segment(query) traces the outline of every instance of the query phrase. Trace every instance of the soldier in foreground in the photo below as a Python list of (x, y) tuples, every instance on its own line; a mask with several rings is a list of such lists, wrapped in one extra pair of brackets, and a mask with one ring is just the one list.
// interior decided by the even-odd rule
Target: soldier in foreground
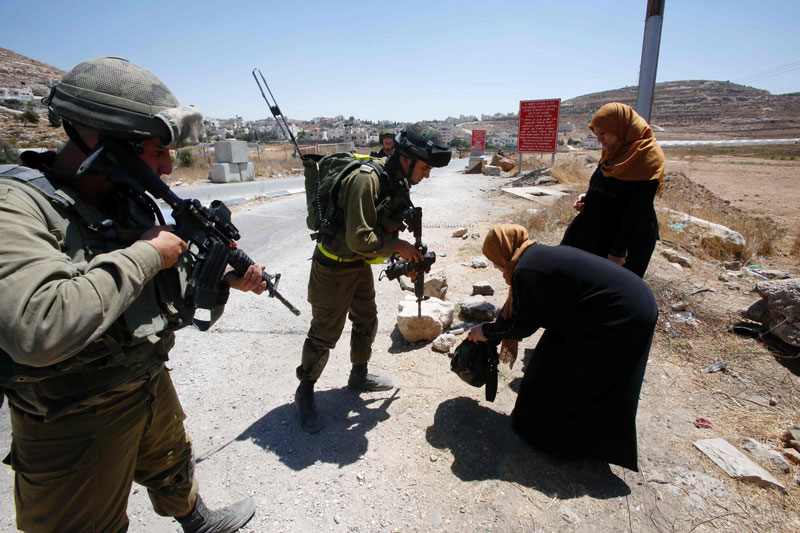
[[(70, 140), (59, 153), (24, 154), (25, 167), (0, 167), (0, 295), (0, 372), (9, 406), (13, 437), (11, 451), (4, 462), (15, 470), (15, 500), (18, 529), (29, 531), (122, 531), (128, 529), (127, 504), (133, 481), (145, 486), (157, 514), (176, 518), (186, 532), (234, 532), (253, 517), (256, 508), (251, 497), (216, 512), (208, 509), (199, 496), (191, 444), (182, 424), (185, 416), (164, 363), (175, 340), (174, 331), (186, 323), (184, 291), (193, 260), (184, 241), (164, 226), (154, 226), (155, 205), (123, 185), (136, 177), (96, 148), (109, 138), (119, 142), (158, 176), (172, 171), (169, 149), (197, 143), (202, 135), (202, 115), (193, 107), (181, 107), (172, 92), (152, 73), (121, 58), (104, 58), (84, 61), (68, 72), (44, 101), (61, 117)], [(231, 287), (260, 294), (266, 289), (261, 267), (253, 265), (241, 277), (228, 272), (223, 279)]]
[(411, 206), (409, 188), (428, 177), (432, 168), (445, 166), (450, 162), (451, 150), (441, 142), (441, 137), (433, 129), (415, 125), (399, 133), (394, 140), (394, 152), (389, 158), (360, 165), (341, 178), (335, 203), (335, 216), (331, 217), (331, 224), (319, 233), (318, 242), (313, 253), (308, 292), (308, 299), (312, 306), (312, 321), (303, 347), (301, 365), (295, 370), (300, 383), (294, 396), (301, 426), (309, 433), (318, 432), (324, 426), (314, 403), (314, 385), (325, 367), (331, 350), (340, 338), (348, 314), (352, 324), (350, 355), (352, 367), (347, 386), (355, 392), (389, 391), (394, 385), (391, 379), (368, 373), (368, 364), (377, 328), (377, 312), (373, 274), (370, 265), (381, 262), (394, 253), (406, 260), (416, 262), (424, 260), (422, 252), (412, 244), (398, 237), (402, 215)]

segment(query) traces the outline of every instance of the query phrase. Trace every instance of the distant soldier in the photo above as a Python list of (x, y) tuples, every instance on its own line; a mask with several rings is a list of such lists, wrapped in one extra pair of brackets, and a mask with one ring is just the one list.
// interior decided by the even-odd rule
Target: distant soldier
[[(152, 73), (123, 59), (109, 57), (82, 62), (66, 73), (44, 101), (61, 118), (70, 141), (57, 153), (23, 153), (24, 166), (0, 166), (0, 234), (0, 381), (9, 403), (13, 445), (6, 461), (14, 469), (17, 528), (28, 531), (127, 531), (127, 504), (133, 481), (145, 486), (156, 514), (176, 518), (186, 532), (234, 532), (249, 521), (256, 510), (251, 497), (216, 512), (208, 509), (198, 494), (192, 447), (183, 425), (185, 416), (164, 363), (187, 314), (184, 291), (193, 262), (186, 243), (166, 226), (154, 226), (157, 205), (136, 190), (136, 171), (98, 149), (111, 139), (158, 175), (171, 173), (170, 150), (197, 143), (203, 135), (202, 116), (194, 107), (181, 107), (172, 92)], [(231, 273), (224, 277), (230, 287), (260, 294), (266, 289), (261, 268), (253, 265), (241, 278)]]
[(382, 148), (378, 151), (374, 151), (370, 153), (370, 156), (378, 158), (388, 157), (394, 153), (394, 142), (395, 133), (389, 130), (385, 130), (380, 133), (379, 140)]
[(390, 390), (394, 385), (391, 379), (368, 373), (368, 364), (377, 329), (377, 312), (373, 274), (370, 265), (381, 262), (394, 253), (409, 261), (422, 261), (423, 255), (416, 247), (398, 236), (402, 215), (411, 206), (409, 194), (410, 187), (428, 177), (433, 168), (447, 166), (451, 157), (451, 149), (443, 144), (440, 135), (431, 128), (416, 124), (397, 134), (394, 143), (396, 148), (383, 164), (373, 161), (359, 166), (341, 178), (334, 220), (342, 222), (320, 237), (313, 254), (307, 298), (312, 305), (312, 320), (302, 351), (301, 365), (295, 370), (300, 383), (295, 394), (295, 402), (302, 427), (311, 434), (318, 431), (324, 426), (314, 404), (314, 386), (326, 365), (330, 352), (339, 340), (347, 318), (351, 320), (350, 358), (352, 366), (348, 382), (349, 389), (359, 392)]

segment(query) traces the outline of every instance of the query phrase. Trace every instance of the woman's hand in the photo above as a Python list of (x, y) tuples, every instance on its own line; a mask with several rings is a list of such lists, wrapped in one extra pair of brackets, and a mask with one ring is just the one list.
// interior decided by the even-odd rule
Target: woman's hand
[(481, 329), (481, 326), (475, 326), (471, 328), (468, 334), (467, 340), (474, 342), (485, 342), (489, 340), (484, 336)]
[(613, 255), (609, 253), (606, 258), (611, 261), (620, 266), (624, 265), (626, 261), (626, 257), (620, 257)]
[(586, 193), (581, 193), (577, 198), (573, 205), (573, 208), (580, 213), (581, 213), (584, 207), (584, 202), (586, 195)]

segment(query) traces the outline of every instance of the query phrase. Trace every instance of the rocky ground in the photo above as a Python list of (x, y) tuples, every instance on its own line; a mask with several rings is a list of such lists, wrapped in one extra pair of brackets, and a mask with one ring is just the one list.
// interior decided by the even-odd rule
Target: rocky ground
[[(662, 241), (657, 248), (646, 278), (659, 302), (661, 315), (641, 397), (638, 421), (641, 472), (596, 463), (558, 461), (532, 450), (511, 431), (508, 424), (523, 366), (501, 367), (499, 392), (494, 403), (485, 402), (482, 389), (471, 388), (450, 372), (448, 355), (432, 351), (430, 343), (405, 343), (396, 326), (397, 304), (405, 295), (394, 282), (377, 281), (380, 323), (371, 370), (392, 376), (399, 385), (394, 391), (358, 396), (346, 391), (348, 326), (318, 385), (318, 402), (328, 422), (321, 434), (307, 435), (299, 428), (293, 406), (294, 374), (308, 316), (295, 318), (273, 300), (246, 295), (231, 298), (225, 315), (210, 332), (183, 330), (171, 358), (172, 375), (188, 417), (186, 425), (193, 438), (198, 462), (197, 473), (205, 500), (213, 506), (247, 496), (255, 497), (259, 510), (245, 532), (293, 531), (787, 531), (800, 529), (800, 467), (792, 465), (788, 473), (770, 470), (787, 492), (732, 479), (692, 445), (697, 440), (721, 436), (740, 449), (742, 436), (781, 448), (780, 434), (793, 423), (799, 423), (800, 369), (794, 359), (756, 339), (727, 333), (730, 325), (739, 321), (736, 312), (759, 298), (750, 291), (760, 278), (741, 270), (736, 276), (738, 290), (719, 278), (727, 270), (697, 249), (679, 249), (692, 263), (679, 270), (660, 253), (674, 244)], [(449, 287), (446, 298), (456, 303), (472, 293), (472, 284), (485, 279), (496, 289), (487, 299), (499, 307), (507, 296), (499, 271), (471, 267), (487, 229), (531, 208), (532, 203), (497, 190), (510, 179), (455, 176), (448, 177), (470, 201), (470, 209), (426, 210), (425, 240), (439, 255), (434, 271), (446, 274)], [(131, 531), (177, 531), (177, 523), (154, 515), (143, 489), (135, 487), (130, 502)], [(709, 201), (734, 203), (747, 189), (730, 187), (730, 168), (715, 177), (702, 177)], [(13, 530), (12, 472), (0, 469), (0, 527)], [(800, 277), (800, 270), (789, 240), (778, 243), (779, 252), (761, 261), (762, 267), (782, 268)], [(545, 244), (558, 243), (563, 227), (534, 237)], [(304, 310), (302, 281), (288, 294)], [(452, 238), (460, 225), (481, 238)], [(758, 186), (780, 178), (780, 170), (758, 177)], [(538, 336), (522, 341), (521, 352), (534, 347)], [(705, 372), (712, 364), (727, 362), (725, 371)], [(769, 194), (782, 195), (776, 186), (765, 186)], [(307, 262), (289, 266), (308, 272)], [(569, 376), (564, 376), (564, 394), (569, 394)], [(593, 435), (586, 434), (583, 443), (592, 447)]]

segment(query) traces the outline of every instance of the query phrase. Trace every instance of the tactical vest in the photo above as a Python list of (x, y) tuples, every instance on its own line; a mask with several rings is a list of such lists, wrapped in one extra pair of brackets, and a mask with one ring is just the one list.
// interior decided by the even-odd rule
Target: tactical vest
[(379, 182), (379, 192), (376, 204), (377, 220), (375, 231), (378, 235), (395, 235), (403, 229), (402, 214), (414, 205), (410, 201), (409, 186), (405, 180), (392, 180), (383, 168), (383, 161), (374, 161), (367, 157), (348, 153), (336, 153), (322, 158), (318, 156), (304, 156), (308, 213), (307, 226), (314, 232), (311, 237), (324, 246), (326, 250), (340, 260), (352, 260), (361, 258), (346, 245), (345, 214), (338, 201), (338, 196), (342, 180), (354, 173), (361, 173), (366, 180), (368, 172), (377, 174)]
[[(14, 362), (8, 354), (0, 350), (0, 386), (9, 389), (22, 389), (35, 386), (36, 396), (45, 401), (89, 396), (100, 393), (161, 366), (174, 342), (174, 331), (185, 325), (188, 311), (183, 299), (192, 261), (188, 254), (183, 254), (174, 268), (162, 270), (144, 286), (141, 294), (98, 340), (62, 362), (46, 367), (32, 367)], [(96, 255), (127, 247), (138, 238), (145, 229), (153, 226), (153, 216), (131, 199), (128, 212), (109, 219), (83, 201), (75, 190), (50, 180), (40, 172), (26, 167), (0, 164), (0, 183), (11, 186), (30, 197), (41, 211), (49, 231), (57, 239), (59, 248), (74, 263), (88, 262)]]

